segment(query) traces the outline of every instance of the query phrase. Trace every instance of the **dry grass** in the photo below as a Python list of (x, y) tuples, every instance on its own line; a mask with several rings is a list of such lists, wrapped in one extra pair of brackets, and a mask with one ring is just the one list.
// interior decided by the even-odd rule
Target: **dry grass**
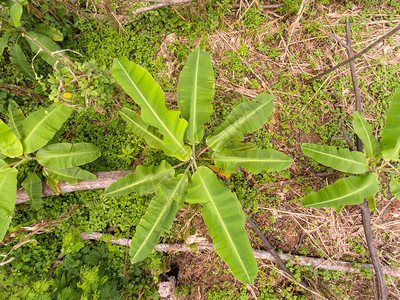
[[(282, 90), (274, 90), (273, 85), (279, 81), (280, 71), (284, 70), (290, 74), (294, 80), (303, 85), (300, 75), (312, 76), (330, 67), (347, 58), (346, 50), (330, 37), (330, 33), (344, 27), (343, 18), (353, 17), (353, 25), (363, 29), (353, 31), (354, 48), (356, 53), (390, 30), (390, 26), (400, 23), (400, 16), (393, 15), (388, 19), (390, 8), (383, 6), (375, 8), (378, 13), (366, 15), (362, 6), (356, 6), (344, 11), (341, 5), (322, 6), (316, 1), (308, 1), (309, 9), (298, 19), (296, 15), (282, 16), (264, 8), (264, 13), (268, 15), (265, 23), (253, 30), (247, 30), (243, 24), (244, 14), (248, 12), (249, 5), (258, 5), (239, 1), (239, 14), (225, 17), (222, 21), (226, 28), (209, 35), (207, 40), (213, 55), (213, 63), (217, 77), (216, 85), (223, 93), (232, 92), (253, 98), (261, 90), (267, 91), (275, 96), (277, 109), (297, 100), (298, 95), (287, 92), (292, 90), (292, 86), (287, 86)], [(369, 260), (369, 253), (362, 254), (356, 249), (358, 244), (367, 250), (362, 226), (360, 213), (357, 207), (346, 207), (339, 215), (330, 209), (317, 209), (303, 208), (296, 199), (303, 196), (305, 184), (299, 184), (296, 179), (302, 177), (311, 177), (307, 182), (317, 190), (322, 186), (299, 166), (294, 164), (291, 169), (291, 180), (276, 179), (278, 183), (263, 189), (263, 183), (255, 180), (251, 183), (251, 187), (259, 190), (260, 196), (259, 211), (255, 219), (261, 228), (267, 229), (267, 235), (276, 248), (285, 252), (298, 253), (299, 249), (307, 249), (309, 256), (321, 256), (327, 259), (354, 261)], [(385, 197), (381, 192), (377, 197), (377, 210), (372, 216), (372, 225), (376, 245), (383, 264), (400, 264), (400, 227), (399, 214), (400, 202), (391, 196)], [(375, 66), (399, 65), (400, 55), (397, 50), (400, 46), (400, 35), (396, 34), (390, 42), (384, 41), (363, 57), (357, 60), (355, 65), (359, 79), (366, 83), (366, 88), (362, 89), (364, 106), (377, 100), (368, 93), (368, 87), (375, 80), (385, 80), (377, 75), (366, 74), (365, 71)], [(218, 67), (226, 57), (225, 52), (236, 53), (244, 43), (250, 55), (240, 59), (242, 63), (250, 68), (250, 73), (243, 78), (243, 84), (231, 83), (235, 75), (231, 70)], [(198, 273), (182, 278), (182, 284), (191, 282), (198, 286), (200, 296), (210, 283), (202, 281), (205, 277), (212, 276), (203, 269), (198, 268), (202, 265), (209, 265), (212, 254), (199, 258), (188, 253), (178, 259), (185, 265), (195, 263)], [(263, 40), (267, 34), (276, 34), (283, 23), (290, 29), (284, 31), (279, 41), (270, 45), (283, 50), (277, 59), (272, 59), (256, 50), (255, 43)], [(367, 299), (365, 291), (372, 288), (372, 281), (353, 274), (353, 289), (343, 286), (346, 293), (343, 298), (352, 297), (359, 299)], [(343, 86), (341, 92), (345, 99), (334, 105), (328, 102), (322, 104), (335, 108), (340, 107), (348, 116), (355, 110), (353, 90)], [(349, 75), (348, 67), (337, 70), (325, 77), (318, 89), (329, 87), (336, 81)], [(389, 296), (394, 299), (400, 299), (397, 279), (389, 277)], [(313, 21), (323, 24), (313, 36), (304, 32), (305, 23)], [(318, 142), (318, 135), (305, 136), (300, 132), (294, 149), (298, 149), (302, 142)], [(329, 295), (329, 288), (317, 278), (308, 278), (315, 283), (314, 289)], [(339, 122), (330, 112), (321, 116), (321, 123), (314, 126), (325, 125), (330, 122)], [(289, 282), (283, 277), (272, 284), (277, 290)], [(249, 88), (248, 82), (254, 78), (260, 85), (259, 91)], [(320, 177), (328, 183), (334, 182), (338, 177), (333, 175)], [(366, 117), (370, 120), (382, 117), (375, 112), (367, 112)], [(256, 238), (252, 237), (253, 248), (264, 248)], [(267, 79), (262, 68), (263, 63), (272, 74), (271, 78)], [(269, 263), (261, 263), (260, 268), (270, 270), (274, 267)], [(310, 97), (309, 102), (320, 101), (315, 94)], [(282, 144), (283, 148), (292, 147), (293, 141), (288, 145)], [(279, 127), (279, 117), (272, 121)], [(345, 40), (345, 34), (336, 34)], [(271, 195), (275, 194), (275, 200), (271, 202)], [(316, 16), (310, 16), (310, 11), (315, 12)], [(200, 276), (204, 270), (208, 276)], [(316, 50), (320, 52), (319, 56), (314, 55)], [(206, 231), (199, 232), (207, 236)], [(271, 223), (271, 216), (276, 221)], [(194, 261), (201, 259), (208, 262)], [(190, 276), (196, 277), (192, 282)], [(314, 69), (310, 63), (316, 64)], [(334, 284), (342, 285), (339, 281)]]

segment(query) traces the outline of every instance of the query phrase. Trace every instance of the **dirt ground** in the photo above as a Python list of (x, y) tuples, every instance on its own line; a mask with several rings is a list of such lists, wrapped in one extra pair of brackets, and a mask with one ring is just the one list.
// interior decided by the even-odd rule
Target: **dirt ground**
[[(258, 91), (247, 87), (252, 78), (260, 82), (259, 91), (264, 90), (274, 94), (277, 109), (271, 124), (264, 128), (269, 132), (281, 131), (279, 113), (290, 103), (295, 103), (300, 95), (294, 93), (293, 82), (297, 82), (301, 88), (305, 90), (305, 83), (301, 78), (305, 75), (311, 77), (347, 58), (345, 49), (329, 35), (336, 29), (344, 27), (344, 17), (351, 17), (352, 23), (366, 30), (353, 32), (353, 45), (356, 53), (387, 32), (400, 21), (400, 15), (392, 15), (393, 9), (385, 6), (367, 7), (361, 3), (343, 9), (342, 0), (327, 6), (314, 1), (302, 1), (310, 7), (303, 13), (282, 15), (261, 6), (263, 13), (268, 16), (265, 22), (256, 30), (250, 30), (241, 24), (246, 12), (255, 2), (239, 1), (237, 7), (237, 15), (222, 19), (226, 27), (206, 37), (213, 54), (213, 64), (218, 75), (216, 83), (217, 93), (233, 92), (240, 96), (255, 96)], [(331, 209), (315, 209), (303, 208), (297, 199), (304, 196), (306, 186), (311, 186), (315, 191), (322, 187), (321, 183), (332, 183), (341, 176), (335, 172), (313, 171), (307, 160), (303, 161), (307, 168), (302, 167), (297, 158), (290, 169), (290, 177), (286, 178), (276, 175), (271, 182), (266, 184), (255, 176), (243, 173), (248, 189), (252, 191), (258, 202), (258, 211), (251, 215), (278, 252), (354, 262), (370, 262), (363, 231), (360, 212), (357, 207), (345, 207), (339, 215)], [(231, 282), (235, 287), (240, 285), (227, 271), (227, 266), (213, 253), (194, 254), (182, 253), (171, 256), (170, 264), (178, 270), (178, 285), (194, 285), (190, 299), (204, 299), (206, 291), (225, 282)], [(400, 265), (400, 202), (389, 193), (379, 192), (376, 197), (377, 211), (372, 214), (372, 224), (374, 239), (383, 265)], [(335, 278), (321, 279), (312, 271), (303, 273), (315, 294), (307, 297), (319, 299), (322, 292), (330, 299), (371, 299), (375, 297), (373, 291), (374, 279), (367, 279), (359, 274), (346, 275)], [(396, 34), (389, 40), (379, 44), (355, 63), (358, 78), (368, 87), (377, 77), (368, 74), (364, 71), (375, 66), (389, 66), (398, 65), (400, 60), (400, 35)], [(315, 89), (331, 91), (330, 102), (325, 99), (318, 99), (317, 94), (311, 95), (309, 101), (321, 101), (323, 105), (341, 110), (349, 116), (354, 110), (355, 100), (352, 89), (345, 85), (338, 91), (333, 87), (335, 82), (345, 77), (350, 79), (348, 66), (337, 69), (323, 78)], [(320, 136), (312, 131), (306, 134), (293, 123), (287, 122), (290, 134), (272, 143), (276, 148), (296, 158), (302, 157), (300, 145), (305, 142), (321, 143)], [(250, 54), (240, 61), (251, 69), (251, 74), (244, 77), (242, 86), (232, 81), (232, 72), (218, 67), (226, 57), (226, 52), (238, 53), (244, 43)], [(271, 58), (255, 50), (257, 42), (265, 41), (265, 35), (281, 32), (282, 24), (286, 28), (278, 41), (272, 40), (268, 45), (282, 50), (277, 58)], [(320, 115), (319, 120), (314, 126), (324, 126), (332, 122), (338, 123), (337, 137), (341, 135), (340, 120), (331, 111)], [(199, 237), (210, 239), (200, 214), (196, 214), (191, 221)], [(389, 299), (400, 299), (399, 280), (395, 278), (387, 278)], [(278, 276), (270, 283), (276, 292), (285, 287), (296, 285), (283, 276)], [(279, 91), (274, 87), (283, 71), (293, 77)], [(254, 249), (266, 249), (250, 227), (246, 224)], [(376, 100), (367, 87), (361, 90), (365, 108)], [(277, 267), (269, 261), (259, 261), (260, 272), (267, 274)], [(314, 38), (304, 30), (308, 21), (322, 24), (314, 31)], [(366, 117), (371, 121), (381, 118), (380, 111), (366, 111)], [(248, 286), (248, 296), (255, 298), (254, 290), (265, 284), (260, 280), (253, 286)], [(338, 286), (343, 285), (344, 294), (340, 295), (330, 290), (329, 282)], [(265, 75), (265, 67), (273, 74), (268, 80)], [(301, 118), (302, 112), (294, 107), (296, 116)], [(352, 287), (342, 278), (351, 277)], [(345, 41), (346, 35), (343, 31), (337, 35)], [(334, 92), (339, 92), (344, 96), (340, 100)], [(367, 9), (372, 9), (376, 13), (366, 14)], [(300, 293), (293, 287), (293, 296)], [(170, 70), (172, 74), (180, 73), (175, 70)], [(173, 37), (183, 42), (179, 37)]]

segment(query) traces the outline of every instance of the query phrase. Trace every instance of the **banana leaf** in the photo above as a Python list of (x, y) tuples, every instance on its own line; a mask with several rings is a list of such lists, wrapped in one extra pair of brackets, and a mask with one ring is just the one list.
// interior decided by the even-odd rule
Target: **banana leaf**
[(353, 119), (353, 127), (356, 133), (362, 142), (364, 146), (365, 151), (368, 156), (372, 158), (373, 157), (378, 158), (381, 154), (380, 146), (377, 140), (373, 134), (371, 125), (365, 120), (364, 116), (360, 115), (356, 110), (352, 115)]
[(399, 157), (400, 145), (400, 89), (397, 89), (390, 104), (388, 113), (386, 117), (386, 121), (382, 133), (381, 144), (381, 148), (383, 156), (386, 160), (393, 160), (397, 161)]
[(212, 157), (213, 157), (215, 165), (228, 173), (235, 172), (239, 166), (253, 173), (258, 173), (264, 170), (270, 172), (283, 170), (289, 168), (293, 162), (293, 159), (278, 151), (270, 149), (261, 150), (261, 149), (254, 148), (246, 151), (241, 150), (231, 151), (227, 149), (224, 149), (220, 152), (215, 152)]
[(54, 41), (48, 37), (42, 34), (32, 31), (25, 33), (26, 37), (25, 37), (31, 48), (32, 52), (39, 53), (38, 56), (40, 57), (50, 65), (54, 67), (58, 61), (64, 61), (64, 62), (68, 61), (68, 57), (66, 56), (64, 52), (60, 52), (61, 48)]
[(16, 157), (22, 155), (23, 151), (22, 145), (18, 138), (5, 123), (0, 119), (0, 152), (9, 157)]
[(193, 144), (200, 142), (204, 134), (203, 124), (208, 120), (213, 111), (213, 108), (211, 102), (214, 96), (214, 88), (213, 90), (214, 79), (211, 58), (209, 54), (198, 48), (196, 48), (189, 56), (185, 65), (180, 74), (177, 89), (177, 96), (178, 104), (181, 110), (183, 118), (188, 121), (188, 127), (186, 133), (186, 139)]
[(362, 203), (365, 198), (372, 196), (378, 191), (379, 187), (376, 173), (368, 173), (361, 175), (353, 176), (341, 179), (336, 182), (335, 183), (305, 197), (302, 201), (302, 205), (306, 207), (312, 207), (316, 208), (327, 207), (333, 207), (338, 213), (344, 205), (354, 205)]
[(14, 168), (1, 168), (0, 171), (0, 241), (2, 241), (6, 233), (11, 221), (14, 211), (16, 199), (17, 181), (17, 175), (18, 171)]
[(12, 26), (17, 27), (21, 26), (21, 22), (20, 22), (23, 11), (23, 7), (21, 3), (15, 2), (11, 2), (10, 11), (10, 22)]
[(31, 201), (31, 205), (35, 210), (39, 210), (41, 208), (42, 202), (42, 183), (39, 177), (36, 173), (30, 172), (29, 172), (27, 176), (23, 182), (22, 181), (22, 185)]
[(148, 210), (144, 216), (141, 219), (136, 229), (135, 235), (131, 242), (130, 247), (131, 262), (136, 263), (145, 259), (152, 251), (159, 240), (161, 234), (169, 230), (171, 227), (177, 212), (179, 206), (180, 200), (183, 196), (188, 186), (188, 181), (187, 176), (181, 174), (164, 184), (159, 185), (156, 195), (154, 196), (149, 205)]
[(360, 152), (355, 151), (351, 151), (347, 149), (337, 149), (332, 146), (319, 145), (306, 143), (302, 145), (302, 150), (304, 154), (310, 157), (319, 163), (332, 168), (340, 171), (345, 172), (356, 174), (360, 174), (365, 173), (368, 169), (368, 162), (364, 154)]
[(174, 175), (175, 171), (166, 161), (162, 161), (159, 166), (153, 166), (145, 167), (141, 165), (136, 168), (135, 173), (127, 175), (119, 179), (108, 187), (104, 192), (105, 197), (114, 197), (128, 194), (134, 192), (143, 195), (152, 193), (156, 192), (158, 186), (164, 183)]
[(165, 97), (161, 88), (147, 71), (141, 67), (131, 62), (127, 58), (114, 59), (112, 71), (112, 75), (133, 100), (141, 106), (141, 115), (144, 122), (157, 128), (163, 136), (163, 143), (166, 154), (174, 156), (183, 161), (189, 160), (191, 153), (191, 148), (183, 144), (183, 140), (185, 133), (188, 124), (186, 120), (180, 118), (180, 113), (177, 111), (168, 110), (165, 105)]
[(86, 164), (95, 160), (100, 156), (100, 152), (98, 148), (94, 145), (90, 143), (78, 143), (74, 144), (66, 143), (58, 143), (47, 146), (43, 148), (38, 151), (36, 156), (39, 164), (47, 167), (50, 166), (61, 169), (69, 168)]
[(22, 126), (25, 119), (23, 112), (19, 109), (19, 107), (15, 101), (10, 101), (8, 106), (9, 120), (8, 125), (11, 130), (19, 140), (21, 140), (23, 135)]
[[(43, 173), (53, 179), (53, 180), (48, 180), (48, 184), (53, 188), (54, 191), (54, 179), (57, 181), (65, 181), (69, 183), (70, 184), (74, 184), (78, 183), (83, 180), (95, 180), (97, 179), (96, 175), (88, 171), (82, 169), (78, 167), (73, 167), (62, 169), (56, 168), (51, 166), (47, 166), (49, 167), (46, 167)], [(57, 186), (55, 191), (59, 190), (58, 189)]]
[(32, 80), (36, 80), (35, 76), (31, 63), (28, 62), (26, 57), (19, 44), (16, 43), (11, 47), (10, 52), (10, 57), (11, 61), (18, 69), (21, 73), (25, 75), (28, 79)]
[(30, 153), (35, 151), (46, 145), (52, 138), (56, 132), (60, 129), (63, 124), (68, 118), (74, 109), (59, 103), (55, 103), (50, 106), (39, 110), (30, 114), (25, 120), (22, 127), (23, 134), (24, 138), (23, 143), (25, 153)]
[(398, 179), (392, 179), (390, 182), (390, 190), (393, 195), (399, 200), (400, 200), (400, 180)]
[(265, 93), (261, 93), (255, 98), (258, 102), (244, 102), (235, 107), (222, 124), (217, 128), (212, 136), (207, 139), (207, 145), (211, 147), (214, 151), (219, 152), (230, 142), (243, 140), (245, 133), (250, 133), (262, 127), (267, 121), (273, 110), (274, 105), (272, 96)]
[(203, 204), (202, 215), (211, 235), (216, 252), (223, 258), (233, 274), (237, 279), (243, 283), (253, 283), (257, 272), (257, 265), (247, 234), (244, 228), (245, 217), (239, 202), (235, 195), (221, 183), (213, 172), (202, 165), (192, 177), (193, 185), (189, 190), (185, 200), (190, 203), (199, 203)]
[(146, 143), (150, 146), (159, 149), (164, 149), (163, 140), (160, 138), (151, 131), (148, 124), (147, 124), (142, 120), (141, 116), (127, 108), (124, 108), (119, 111), (119, 113), (124, 121), (125, 120), (131, 128), (135, 134), (145, 139)]

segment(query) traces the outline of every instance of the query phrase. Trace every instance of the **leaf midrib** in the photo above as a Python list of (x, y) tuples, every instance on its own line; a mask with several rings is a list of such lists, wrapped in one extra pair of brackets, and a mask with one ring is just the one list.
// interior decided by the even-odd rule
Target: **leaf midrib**
[(280, 160), (264, 159), (260, 159), (242, 158), (238, 158), (228, 157), (226, 158), (214, 158), (215, 161), (221, 161), (238, 162), (290, 162), (290, 159), (286, 160)]
[(200, 51), (197, 51), (196, 65), (195, 68), (195, 75), (193, 87), (194, 87), (193, 92), (192, 98), (193, 100), (193, 109), (191, 109), (191, 119), (190, 117), (192, 128), (192, 135), (193, 141), (191, 142), (195, 143), (196, 138), (195, 134), (196, 128), (195, 124), (196, 126), (197, 106), (197, 97), (198, 79), (199, 65), (200, 55)]
[(98, 150), (92, 150), (94, 151), (80, 152), (72, 152), (64, 154), (52, 155), (47, 155), (43, 157), (37, 159), (43, 160), (46, 159), (51, 158), (68, 157), (66, 156), (71, 157), (80, 155), (91, 154), (95, 154), (97, 152), (98, 154)]

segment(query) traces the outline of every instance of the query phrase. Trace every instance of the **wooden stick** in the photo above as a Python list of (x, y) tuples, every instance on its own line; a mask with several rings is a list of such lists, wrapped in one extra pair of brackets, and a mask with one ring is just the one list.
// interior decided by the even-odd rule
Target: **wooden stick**
[[(280, 268), (291, 277), (293, 278), (293, 274), (287, 267), (282, 260), (279, 255), (275, 250), (272, 245), (258, 227), (256, 223), (250, 218), (247, 218), (247, 220), (253, 229), (254, 230), (265, 245), (269, 251)], [(309, 287), (307, 283), (303, 280), (301, 279), (299, 283), (302, 287), (307, 288)]]
[[(82, 190), (101, 189), (106, 188), (109, 186), (119, 178), (134, 172), (135, 171), (107, 171), (103, 172), (96, 172), (97, 180), (94, 181), (84, 180), (79, 183), (75, 184), (69, 184), (66, 182), (60, 182), (59, 185), (60, 190), (60, 194)], [(20, 204), (26, 202), (30, 200), (26, 192), (22, 187), (17, 191), (16, 204)], [(42, 197), (52, 196), (57, 194), (46, 184), (43, 184)]]
[[(360, 264), (360, 268), (355, 268), (352, 263), (343, 261), (331, 260), (326, 260), (326, 259), (292, 255), (283, 253), (280, 253), (279, 255), (283, 261), (292, 261), (295, 265), (302, 266), (311, 266), (317, 269), (323, 269), (332, 271), (336, 271), (354, 273), (359, 273), (364, 269), (374, 270), (372, 264)], [(215, 250), (211, 243), (199, 243), (195, 249), (191, 246), (182, 244), (157, 244), (154, 250), (161, 252), (187, 252), (206, 251), (214, 252)], [(266, 260), (276, 262), (274, 256), (267, 251), (253, 249), (254, 256), (258, 259)], [(100, 240), (104, 234), (97, 232), (93, 232), (89, 234), (84, 232), (79, 235), (84, 240)], [(126, 247), (130, 244), (131, 239), (116, 239), (112, 237), (111, 239), (105, 239), (104, 241), (119, 245)], [(386, 275), (393, 277), (400, 277), (400, 269), (384, 266), (383, 270)]]
[[(387, 300), (387, 292), (385, 280), (384, 275), (376, 247), (374, 241), (371, 226), (370, 210), (366, 198), (362, 203), (358, 205), (361, 211), (363, 228), (368, 248), (370, 254), (374, 269), (377, 282), (377, 295), (379, 300)], [(356, 100), (356, 105), (355, 110), (361, 113), (361, 97), (354, 65), (354, 61), (349, 61), (353, 87)], [(353, 58), (353, 55), (351, 39), (351, 26), (349, 21), (346, 17), (346, 33), (347, 39), (345, 44), (341, 39), (334, 35), (332, 35), (342, 46), (346, 48), (349, 59)], [(356, 135), (356, 143), (357, 151), (363, 152), (363, 144), (360, 138)]]

